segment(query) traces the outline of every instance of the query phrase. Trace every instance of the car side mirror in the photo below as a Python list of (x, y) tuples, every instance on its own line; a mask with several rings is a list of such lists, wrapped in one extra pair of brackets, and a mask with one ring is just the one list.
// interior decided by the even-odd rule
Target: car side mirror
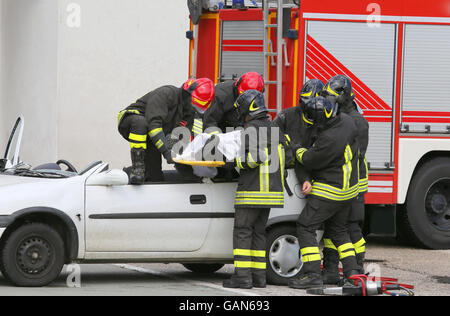
[(87, 180), (86, 185), (89, 186), (123, 186), (129, 184), (129, 180), (128, 176), (123, 170), (113, 169), (90, 176)]

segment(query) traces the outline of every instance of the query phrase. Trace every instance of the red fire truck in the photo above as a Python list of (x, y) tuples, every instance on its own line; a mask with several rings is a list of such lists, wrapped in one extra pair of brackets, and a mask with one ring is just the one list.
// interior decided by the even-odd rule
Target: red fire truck
[(218, 11), (218, 5), (207, 7), (212, 1), (196, 1), (204, 10), (191, 10), (190, 49), (189, 76), (210, 77), (216, 83), (236, 78), (249, 71), (255, 71), (264, 75), (267, 84), (266, 97), (273, 116), (281, 109), (298, 105), (298, 91), (306, 80), (316, 78), (326, 81), (337, 74), (344, 74), (352, 79), (356, 100), (370, 124), (370, 140), (367, 158), (370, 167), (369, 188), (366, 211), (367, 215), (366, 232), (374, 234), (397, 235), (421, 247), (440, 249), (450, 249), (450, 0), (425, 1), (421, 0), (351, 0), (251, 1), (245, 9), (234, 9), (225, 2)]

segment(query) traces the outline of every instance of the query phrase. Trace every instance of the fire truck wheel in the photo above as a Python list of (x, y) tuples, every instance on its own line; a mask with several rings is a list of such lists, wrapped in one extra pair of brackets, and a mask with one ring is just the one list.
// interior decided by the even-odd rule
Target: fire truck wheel
[(423, 164), (413, 177), (407, 196), (406, 207), (399, 209), (399, 227), (401, 235), (408, 240), (412, 241), (416, 246), (432, 249), (450, 249), (450, 158), (440, 157), (429, 161)]

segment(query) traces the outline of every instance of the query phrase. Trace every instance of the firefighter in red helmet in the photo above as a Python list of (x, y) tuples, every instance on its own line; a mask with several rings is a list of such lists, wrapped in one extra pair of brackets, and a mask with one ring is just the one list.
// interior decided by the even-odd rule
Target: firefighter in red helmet
[(232, 80), (216, 85), (216, 94), (214, 100), (209, 109), (205, 112), (204, 119), (204, 129), (211, 128), (216, 128), (216, 132), (226, 132), (226, 127), (231, 127), (235, 128), (239, 126), (239, 122), (238, 115), (234, 106), (237, 99), (241, 94), (248, 90), (256, 90), (260, 92), (264, 92), (265, 88), (264, 80), (261, 75), (255, 72), (248, 72), (237, 80)]
[(206, 78), (191, 79), (184, 83), (181, 88), (169, 85), (163, 86), (147, 94), (118, 114), (118, 129), (120, 134), (130, 143), (132, 164), (130, 172), (130, 184), (141, 184), (146, 181), (159, 182), (164, 180), (162, 169), (162, 155), (169, 164), (173, 164), (172, 154), (167, 144), (166, 135), (170, 134), (177, 126), (184, 126), (193, 129), (194, 121), (197, 116), (202, 116), (213, 100), (215, 95), (215, 90), (213, 82)]

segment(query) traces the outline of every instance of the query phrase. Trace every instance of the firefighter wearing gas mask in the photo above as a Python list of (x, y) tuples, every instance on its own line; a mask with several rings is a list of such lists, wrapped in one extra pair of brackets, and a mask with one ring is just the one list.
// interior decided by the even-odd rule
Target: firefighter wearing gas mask
[(278, 128), (273, 126), (267, 115), (268, 110), (265, 105), (264, 96), (261, 92), (254, 90), (248, 90), (239, 96), (234, 105), (238, 114), (238, 119), (244, 127), (241, 136), (242, 143), (240, 153), (234, 161), (229, 163), (240, 170), (240, 175), (235, 200), (235, 217), (233, 239), (235, 273), (230, 279), (223, 282), (223, 286), (229, 288), (239, 288), (266, 287), (266, 225), (271, 208), (284, 208), (284, 176), (285, 156), (284, 149), (280, 142), (280, 135), (273, 135), (276, 140), (273, 144), (272, 133), (278, 133)]
[[(338, 75), (329, 80), (323, 90), (322, 95), (332, 102), (336, 102), (339, 106), (340, 111), (350, 116), (353, 120), (357, 128), (359, 152), (358, 151), (359, 181), (359, 196), (353, 200), (350, 214), (348, 222), (348, 228), (351, 240), (354, 245), (358, 264), (362, 269), (360, 274), (364, 274), (364, 268), (365, 248), (366, 242), (362, 233), (362, 227), (365, 215), (365, 200), (364, 196), (368, 190), (368, 168), (366, 158), (369, 136), (369, 124), (362, 114), (358, 110), (358, 106), (354, 100), (355, 96), (352, 90), (352, 84), (350, 79), (343, 75)], [(339, 282), (339, 256), (335, 246), (329, 238), (324, 238), (325, 247), (323, 252), (324, 256), (324, 263), (323, 276), (325, 284), (335, 284)]]
[(316, 233), (324, 224), (329, 237), (337, 248), (346, 278), (359, 273), (359, 267), (356, 261), (355, 251), (347, 230), (347, 223), (352, 201), (358, 194), (357, 149), (357, 129), (352, 119), (344, 113), (338, 113), (338, 105), (331, 102), (320, 96), (307, 103), (305, 113), (305, 118), (318, 129), (316, 138), (312, 146), (308, 148), (301, 147), (296, 150), (296, 159), (311, 172), (313, 182), (311, 191), (307, 199), (307, 203), (297, 221), (297, 232), (303, 264), (300, 277), (290, 281), (289, 286), (293, 288), (304, 289), (323, 286), (323, 281), (321, 273), (321, 257), (318, 243), (316, 239)]
[(203, 115), (214, 99), (215, 91), (213, 82), (206, 78), (191, 79), (184, 83), (181, 88), (169, 85), (161, 87), (147, 94), (118, 114), (118, 131), (129, 143), (131, 147), (131, 156), (132, 164), (130, 172), (130, 184), (141, 184), (146, 181), (159, 182), (164, 180), (162, 169), (162, 156), (166, 159), (167, 163), (174, 164), (166, 136), (179, 126), (195, 130), (195, 118)]
[(263, 93), (265, 88), (264, 80), (260, 74), (254, 72), (250, 72), (245, 74), (237, 80), (230, 80), (216, 85), (216, 92), (214, 100), (209, 109), (205, 113), (203, 121), (204, 130), (209, 129), (211, 134), (220, 133), (225, 133), (228, 126), (229, 127), (235, 128), (239, 126), (239, 121), (234, 105), (237, 98), (243, 93), (248, 90), (257, 90)]
[(300, 101), (298, 106), (286, 109), (279, 113), (275, 119), (274, 124), (279, 127), (281, 132), (285, 135), (286, 160), (287, 160), (288, 167), (294, 167), (300, 184), (302, 184), (302, 193), (305, 195), (309, 194), (311, 187), (311, 178), (309, 173), (295, 158), (290, 148), (300, 146), (307, 148), (311, 146), (313, 141), (316, 129), (313, 124), (306, 119), (304, 113), (306, 109), (306, 104), (319, 95), (322, 91), (324, 86), (323, 82), (317, 79), (312, 79), (305, 83), (300, 92)]

